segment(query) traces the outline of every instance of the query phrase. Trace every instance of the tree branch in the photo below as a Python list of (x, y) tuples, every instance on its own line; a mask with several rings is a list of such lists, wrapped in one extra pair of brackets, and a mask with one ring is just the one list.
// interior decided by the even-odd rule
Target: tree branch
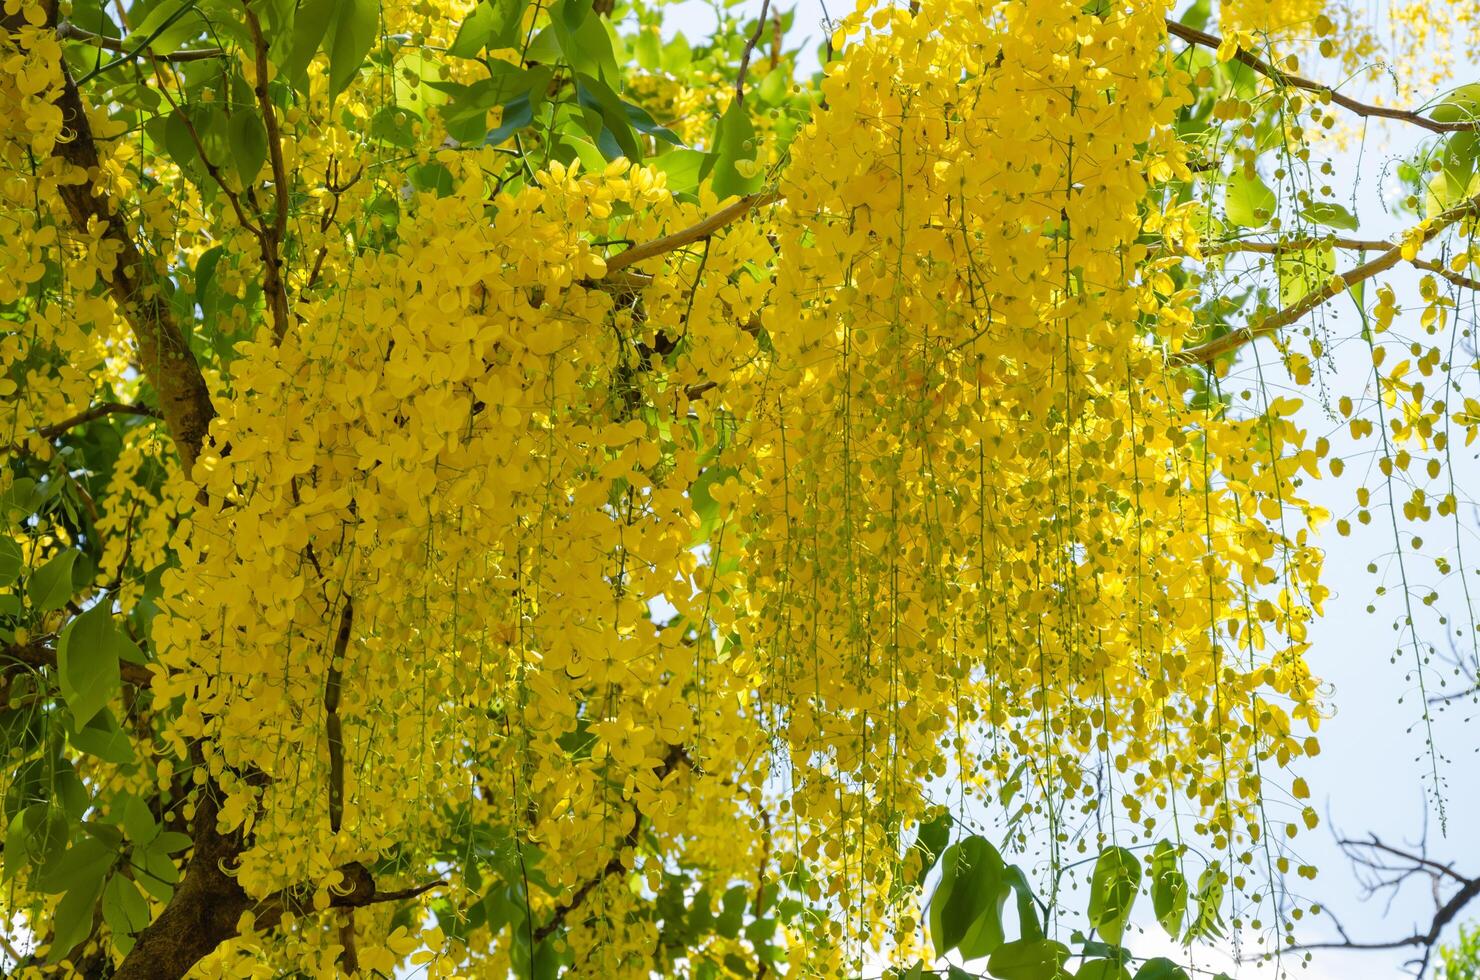
[[(66, 40), (75, 40), (107, 50), (123, 53), (129, 50), (121, 39), (93, 33), (68, 22), (62, 22), (57, 29), (58, 36)], [(220, 48), (204, 48), (183, 50), (158, 54), (144, 50), (143, 55), (155, 61), (174, 63), (184, 63), (226, 57), (226, 52)]]
[(1261, 337), (1271, 335), (1302, 318), (1351, 286), (1371, 278), (1391, 268), (1401, 261), (1404, 247), (1420, 247), (1463, 218), (1474, 216), (1480, 208), (1480, 193), (1416, 226), (1403, 244), (1394, 244), (1379, 256), (1331, 279), (1327, 284), (1304, 297), (1300, 301), (1257, 322), (1232, 331), (1214, 340), (1179, 351), (1168, 358), (1168, 363), (1173, 366), (1209, 363)]
[(692, 226), (662, 238), (637, 245), (606, 259), (606, 267), (609, 274), (646, 259), (673, 251), (708, 237), (717, 231), (755, 209), (781, 200), (780, 194), (773, 191), (765, 191), (745, 196)]
[(758, 17), (755, 29), (747, 40), (743, 50), (737, 71), (735, 87), (737, 105), (743, 105), (745, 93), (745, 83), (751, 57), (765, 27), (767, 23), (770, 0), (763, 0), (762, 7)]
[(159, 411), (148, 406), (137, 404), (127, 404), (110, 401), (95, 405), (80, 413), (56, 423), (36, 428), (36, 433), (46, 439), (53, 439), (71, 429), (112, 414), (124, 414), (158, 419), (163, 417)]
[[(51, 154), (86, 175), (85, 181), (57, 180), (56, 193), (62, 198), (74, 226), (85, 236), (97, 236), (113, 244), (117, 254), (116, 262), (105, 278), (117, 307), (130, 326), (139, 350), (139, 360), (146, 375), (158, 392), (163, 418), (170, 431), (188, 477), (215, 415), (210, 394), (187, 339), (174, 318), (167, 300), (152, 279), (152, 270), (140, 252), (125, 222), (99, 185), (105, 177), (82, 97), (65, 64), (61, 66), (62, 84), (53, 101), (71, 138), (56, 142)], [(26, 22), (18, 7), (16, 13), (0, 13), (0, 27), (14, 35)], [(46, 6), (46, 24), (55, 30), (57, 13), (54, 1)]]
[[(1210, 256), (1234, 253), (1246, 253), (1280, 255), (1323, 247), (1360, 251), (1389, 250), (1398, 246), (1390, 241), (1311, 237), (1272, 243), (1247, 241), (1220, 243), (1201, 250), (1204, 256)], [(1480, 281), (1449, 269), (1441, 263), (1414, 257), (1407, 263), (1415, 268), (1431, 272), (1462, 288), (1480, 291)]]
[[(3, 648), (3, 658), (28, 665), (35, 668), (58, 669), (56, 649), (46, 645), (37, 638), (24, 643), (7, 644)], [(120, 679), (139, 688), (149, 688), (152, 684), (153, 673), (148, 667), (121, 660), (119, 664)]]
[[(1329, 96), (1330, 101), (1364, 118), (1376, 117), (1401, 121), (1438, 133), (1480, 130), (1480, 120), (1441, 122), (1430, 118), (1416, 111), (1384, 107), (1362, 102), (1341, 94), (1331, 86), (1283, 71), (1240, 48), (1236, 48), (1232, 58), (1278, 84)], [(1169, 19), (1165, 23), (1169, 34), (1192, 44), (1215, 50), (1220, 49), (1224, 42), (1222, 38)]]
[[(640, 838), (645, 818), (641, 810), (634, 807), (632, 826), (620, 840), (612, 856), (595, 875), (580, 884), (568, 900), (555, 908), (550, 919), (534, 930), (532, 937), (533, 943), (537, 944), (565, 926), (568, 916), (582, 905), (590, 894), (607, 879), (620, 873), (625, 867), (621, 859), (622, 850), (635, 847)], [(653, 770), (660, 782), (673, 772), (679, 763), (686, 760), (687, 756), (681, 746), (671, 746), (663, 761)]]
[(253, 88), (263, 118), (274, 182), (274, 221), (269, 230), (265, 222), (262, 249), (265, 268), (264, 287), (272, 311), (276, 340), (281, 343), (289, 326), (288, 299), (281, 256), (282, 245), (286, 238), (289, 206), (289, 186), (281, 144), (281, 135), (274, 106), (268, 88), (268, 46), (258, 18), (247, 0), (241, 0), (255, 51), (255, 78)]

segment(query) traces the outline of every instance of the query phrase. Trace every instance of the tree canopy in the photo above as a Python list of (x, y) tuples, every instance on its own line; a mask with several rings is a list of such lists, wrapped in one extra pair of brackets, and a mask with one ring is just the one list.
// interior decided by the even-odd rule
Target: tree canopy
[[(1125, 924), (1139, 893), (1178, 942), (1251, 932), (1271, 951), (1297, 942), (1309, 902), (1295, 838), (1319, 824), (1301, 768), (1328, 705), (1305, 659), (1329, 535), (1365, 534), (1401, 607), (1394, 640), (1423, 695), (1410, 721), (1429, 725), (1439, 637), (1473, 650), (1463, 460), (1480, 427), (1473, 298), (1480, 285), (1480, 88), (1455, 76), (1448, 41), (1480, 36), (1480, 9), (1469, 4), (1243, 0), (1175, 9), (1152, 0), (866, 0), (819, 32), (779, 6), (717, 6), (710, 35), (676, 33), (663, 0), (5, 0), (0, 45), (0, 612), (5, 951), (17, 975), (139, 978), (325, 976), (863, 976), (977, 959), (1004, 980), (1186, 976), (1170, 959), (1135, 960)], [(1370, 232), (1343, 159), (1371, 124), (1403, 131), (1391, 234)], [(1350, 463), (1368, 470), (1345, 513), (1314, 490)], [(1433, 745), (1427, 786), (1444, 812)]]

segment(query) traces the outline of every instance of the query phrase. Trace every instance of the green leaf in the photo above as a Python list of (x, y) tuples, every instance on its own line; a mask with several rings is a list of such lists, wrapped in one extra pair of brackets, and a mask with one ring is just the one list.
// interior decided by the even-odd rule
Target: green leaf
[(967, 960), (989, 955), (1005, 940), (1002, 912), (1010, 887), (1005, 878), (1006, 867), (995, 847), (979, 836), (970, 836), (946, 849), (940, 860), (942, 879), (930, 903), (930, 929), (938, 956), (954, 948)]
[(137, 845), (147, 845), (158, 836), (160, 829), (143, 798), (133, 794), (125, 794), (118, 808), (118, 819), (130, 841)]
[(1351, 212), (1341, 205), (1330, 202), (1316, 202), (1300, 210), (1300, 216), (1315, 223), (1342, 230), (1355, 231), (1359, 228), (1359, 221)]
[(43, 865), (36, 873), (35, 882), (40, 890), (48, 894), (59, 894), (70, 891), (90, 881), (101, 879), (118, 857), (118, 851), (92, 836), (80, 836), (69, 849), (53, 860)]
[(649, 159), (647, 165), (667, 175), (667, 187), (675, 195), (695, 194), (708, 167), (712, 165), (713, 155), (697, 150), (681, 149), (664, 153)]
[(1436, 121), (1449, 123), (1472, 121), (1480, 117), (1480, 83), (1470, 83), (1456, 88), (1442, 97), (1429, 111), (1429, 117)]
[(1233, 224), (1244, 227), (1259, 227), (1267, 224), (1277, 209), (1277, 196), (1257, 175), (1250, 177), (1238, 170), (1230, 179), (1226, 187), (1225, 208), (1227, 220)]
[(338, 0), (325, 44), (330, 60), (330, 71), (329, 75), (331, 100), (337, 97), (356, 77), (378, 34), (379, 6), (377, 0)]
[(95, 605), (70, 621), (61, 632), (57, 647), (58, 670), (61, 692), (71, 711), (73, 719), (79, 727), (86, 725), (121, 689), (116, 633), (106, 601)]
[(659, 69), (661, 64), (662, 44), (660, 33), (655, 29), (641, 28), (633, 45), (634, 55), (640, 67), (650, 72)]
[(284, 47), (279, 63), (279, 67), (285, 80), (296, 89), (303, 91), (307, 89), (307, 69), (328, 33), (336, 11), (336, 0), (304, 0), (298, 5), (292, 20), (291, 38)]
[(447, 53), (455, 57), (476, 58), (483, 50), (498, 50), (516, 47), (521, 39), (521, 26), (528, 0), (483, 0), (474, 9), (460, 27), (457, 35)]
[(33, 479), (22, 477), (14, 481), (9, 488), (0, 492), (0, 521), (8, 526), (23, 522), (35, 511), (37, 504), (37, 485)]
[(790, 89), (791, 80), (788, 70), (779, 66), (766, 73), (756, 91), (757, 96), (765, 103), (772, 106), (779, 106), (786, 98)]
[(684, 72), (692, 62), (692, 47), (681, 32), (663, 46), (660, 62), (660, 67), (670, 74), (678, 75)]
[(263, 124), (256, 113), (239, 107), (228, 120), (228, 140), (232, 158), (243, 187), (252, 185), (267, 156), (267, 135)]
[(734, 939), (739, 934), (749, 897), (748, 891), (745, 886), (737, 885), (728, 889), (721, 898), (721, 912), (715, 919), (714, 929), (717, 934), (728, 939)]
[(599, 79), (614, 87), (621, 82), (613, 45), (603, 17), (584, 17), (584, 12), (589, 9), (591, 0), (558, 0), (550, 7), (550, 28), (566, 62), (576, 71)]
[(1135, 975), (1133, 980), (1189, 980), (1188, 974), (1179, 966), (1169, 959), (1162, 957), (1158, 957), (1145, 961)]
[(32, 574), (27, 583), (27, 592), (34, 610), (41, 613), (51, 612), (63, 607), (73, 595), (72, 572), (78, 552), (69, 549), (54, 556)]
[(1174, 938), (1180, 935), (1188, 901), (1188, 885), (1178, 866), (1176, 846), (1168, 840), (1161, 840), (1153, 849), (1149, 865), (1149, 870), (1154, 911), (1158, 922)]
[(147, 39), (152, 39), (151, 44), (156, 41), (167, 27), (183, 18), (195, 4), (195, 0), (164, 0), (149, 11), (132, 29), (123, 43), (125, 50), (131, 50)]
[(1281, 254), (1274, 259), (1279, 285), (1279, 298), (1281, 306), (1288, 307), (1298, 302), (1306, 296), (1326, 286), (1335, 272), (1334, 250), (1327, 245)]
[(125, 766), (133, 764), (136, 758), (130, 738), (117, 724), (110, 711), (105, 708), (84, 726), (69, 735), (69, 740), (75, 748), (109, 762)]
[(192, 846), (193, 842), (189, 835), (174, 831), (165, 831), (157, 836), (150, 846), (152, 850), (168, 854), (178, 853)]
[(1074, 976), (1076, 980), (1131, 980), (1131, 976), (1124, 966), (1118, 961), (1113, 959), (1094, 959), (1084, 961)]
[(57, 906), (53, 923), (53, 937), (48, 956), (49, 962), (58, 962), (88, 937), (93, 930), (93, 913), (103, 888), (103, 879), (101, 873), (96, 877), (82, 880), (68, 890)]
[(641, 162), (642, 152), (624, 108), (624, 104), (615, 91), (598, 79), (579, 72), (575, 75), (578, 104), (593, 112), (600, 121), (600, 128), (591, 134), (601, 149), (610, 157), (623, 156), (634, 162)]
[(0, 534), (0, 588), (7, 587), (17, 581), (24, 566), (24, 558), (21, 550), (14, 540), (7, 535)]
[(148, 902), (133, 881), (120, 874), (114, 874), (108, 880), (103, 892), (103, 916), (112, 933), (115, 946), (125, 953), (133, 947), (133, 936), (144, 929), (149, 923), (150, 919)]
[(1023, 939), (1038, 939), (1045, 938), (1038, 916), (1038, 908), (1030, 885), (1024, 872), (1016, 865), (1007, 866), (1004, 877), (1017, 896), (1016, 904), (1019, 920), (1019, 925)]
[(988, 959), (988, 970), (1001, 980), (1051, 980), (1067, 976), (1062, 967), (1069, 957), (1070, 950), (1061, 943), (1042, 939), (1030, 940), (1019, 940), (1003, 944)]
[(947, 846), (953, 825), (953, 818), (949, 810), (942, 809), (933, 819), (921, 825), (911, 851), (919, 856), (919, 867), (916, 873), (915, 885), (923, 885), (929, 873), (937, 862)]
[(1224, 931), (1221, 910), (1221, 905), (1224, 894), (1224, 887), (1219, 862), (1213, 861), (1199, 878), (1196, 900), (1196, 909), (1194, 920), (1188, 930), (1187, 939), (1193, 939), (1207, 937), (1217, 938), (1222, 936)]
[(1141, 862), (1133, 853), (1122, 847), (1111, 847), (1100, 853), (1092, 875), (1088, 914), (1089, 923), (1109, 942), (1118, 944), (1122, 938), (1124, 927), (1135, 899), (1142, 874)]
[(756, 169), (754, 142), (755, 134), (747, 112), (738, 104), (733, 101), (719, 121), (713, 143), (716, 157), (711, 174), (712, 189), (718, 198), (723, 199), (728, 197), (753, 193), (761, 187), (763, 175)]

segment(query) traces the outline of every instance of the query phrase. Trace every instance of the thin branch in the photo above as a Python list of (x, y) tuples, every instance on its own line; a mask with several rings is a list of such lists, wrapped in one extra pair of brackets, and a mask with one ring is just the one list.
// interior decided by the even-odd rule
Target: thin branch
[[(98, 34), (85, 30), (69, 22), (62, 22), (57, 29), (57, 35), (62, 39), (79, 41), (107, 50), (118, 52), (128, 51), (121, 39)], [(151, 60), (170, 63), (184, 63), (226, 57), (226, 52), (220, 48), (190, 49), (157, 54), (145, 50), (139, 53)]]
[(1419, 259), (1410, 260), (1409, 264), (1416, 268), (1432, 272), (1436, 274), (1453, 284), (1462, 288), (1480, 291), (1480, 281), (1450, 270), (1441, 263)]
[[(1374, 834), (1366, 840), (1340, 839), (1336, 842), (1350, 855), (1352, 850), (1358, 848), (1366, 848), (1382, 852), (1398, 858), (1414, 866), (1411, 871), (1427, 870), (1432, 873), (1451, 878), (1462, 885), (1468, 883), (1469, 879), (1455, 871), (1452, 866), (1433, 861), (1422, 854), (1415, 854), (1387, 845)], [(1394, 867), (1388, 870), (1399, 870)]]
[(36, 433), (46, 439), (53, 439), (71, 429), (109, 415), (123, 414), (159, 419), (163, 416), (158, 410), (145, 405), (120, 403), (109, 401), (93, 406), (82, 412), (56, 423), (36, 428)]
[[(1287, 86), (1329, 96), (1330, 101), (1364, 118), (1376, 117), (1401, 121), (1438, 133), (1480, 130), (1480, 120), (1440, 122), (1413, 110), (1389, 108), (1362, 102), (1343, 95), (1329, 85), (1283, 71), (1240, 48), (1235, 48), (1233, 55), (1234, 59), (1282, 86)], [(1168, 33), (1189, 43), (1216, 50), (1220, 49), (1224, 43), (1222, 38), (1169, 19), (1165, 23)]]
[(772, 190), (745, 196), (692, 226), (667, 236), (635, 246), (606, 259), (607, 274), (612, 273), (649, 258), (670, 252), (706, 238), (753, 210), (780, 200), (780, 195)]
[(742, 53), (737, 72), (735, 87), (737, 105), (743, 105), (745, 93), (745, 83), (751, 57), (759, 41), (768, 19), (770, 0), (763, 0), (762, 7), (758, 17), (755, 29), (747, 40)]
[[(634, 807), (632, 825), (619, 842), (612, 856), (596, 875), (580, 884), (568, 900), (555, 908), (550, 919), (534, 930), (532, 937), (533, 944), (537, 945), (564, 926), (569, 915), (583, 904), (590, 893), (607, 879), (620, 873), (625, 867), (621, 859), (623, 850), (636, 847), (646, 818), (640, 810)], [(671, 746), (663, 761), (653, 771), (660, 782), (675, 770), (679, 763), (687, 761), (688, 757), (680, 745)]]
[(1271, 335), (1300, 319), (1350, 287), (1392, 268), (1401, 260), (1404, 247), (1420, 247), (1463, 218), (1474, 216), (1480, 206), (1480, 193), (1418, 225), (1405, 243), (1393, 245), (1377, 257), (1333, 278), (1323, 287), (1309, 294), (1296, 303), (1257, 322), (1235, 330), (1208, 342), (1177, 352), (1169, 357), (1168, 363), (1174, 366), (1209, 363), (1261, 337)]
[[(1305, 251), (1312, 248), (1330, 247), (1344, 250), (1385, 251), (1399, 246), (1390, 241), (1311, 237), (1271, 243), (1267, 242), (1241, 241), (1218, 243), (1200, 251), (1204, 257), (1236, 253), (1279, 255)], [(1423, 259), (1415, 258), (1407, 261), (1409, 265), (1438, 275), (1455, 285), (1467, 289), (1480, 291), (1480, 281), (1449, 269), (1441, 263)]]
[[(1366, 840), (1338, 839), (1338, 843), (1353, 861), (1372, 870), (1401, 872), (1389, 881), (1379, 878), (1376, 885), (1368, 886), (1369, 895), (1380, 889), (1395, 888), (1412, 875), (1421, 874), (1430, 877), (1434, 883), (1436, 910), (1427, 929), (1402, 938), (1384, 941), (1354, 941), (1339, 922), (1334, 922), (1340, 939), (1322, 942), (1294, 944), (1284, 948), (1296, 951), (1327, 949), (1366, 950), (1391, 950), (1415, 947), (1422, 951), (1411, 962), (1417, 964), (1419, 977), (1425, 972), (1435, 947), (1448, 925), (1472, 902), (1480, 897), (1480, 878), (1466, 878), (1449, 866), (1431, 860), (1423, 853), (1416, 854), (1386, 845), (1374, 834)], [(1361, 849), (1369, 849), (1395, 857), (1406, 863), (1406, 867), (1394, 866), (1354, 853)], [(1447, 876), (1461, 886), (1446, 900), (1440, 902), (1438, 894), (1438, 882)]]
[(288, 297), (282, 268), (281, 249), (287, 234), (289, 203), (289, 186), (281, 143), (281, 135), (274, 106), (268, 88), (268, 44), (257, 16), (247, 0), (241, 0), (255, 51), (255, 77), (253, 87), (263, 118), (274, 182), (275, 207), (273, 224), (270, 230), (264, 225), (262, 248), (265, 268), (264, 291), (268, 297), (273, 316), (276, 340), (281, 344), (288, 327)]

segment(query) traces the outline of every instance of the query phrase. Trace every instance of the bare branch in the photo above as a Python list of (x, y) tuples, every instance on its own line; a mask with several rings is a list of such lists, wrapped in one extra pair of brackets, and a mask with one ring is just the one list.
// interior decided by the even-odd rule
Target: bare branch
[(767, 22), (770, 0), (764, 0), (757, 21), (755, 29), (747, 40), (742, 53), (737, 72), (735, 87), (737, 105), (743, 105), (745, 92), (745, 83), (751, 57), (759, 41)]
[[(1454, 871), (1453, 866), (1438, 863), (1421, 854), (1415, 854), (1387, 845), (1373, 833), (1367, 840), (1339, 839), (1337, 843), (1350, 855), (1354, 849), (1363, 848), (1379, 851), (1398, 858), (1414, 866), (1410, 870), (1416, 871), (1426, 869), (1432, 873), (1449, 877), (1461, 884), (1467, 883), (1468, 879)], [(1389, 870), (1401, 870), (1395, 868)]]
[[(1328, 949), (1363, 951), (1414, 948), (1419, 952), (1411, 962), (1416, 965), (1419, 977), (1425, 972), (1435, 947), (1448, 925), (1472, 902), (1480, 897), (1480, 878), (1469, 878), (1455, 871), (1452, 866), (1429, 860), (1423, 844), (1417, 854), (1387, 845), (1374, 834), (1365, 840), (1338, 838), (1338, 843), (1358, 867), (1374, 870), (1380, 874), (1393, 873), (1392, 877), (1382, 877), (1363, 883), (1369, 896), (1381, 890), (1396, 889), (1415, 874), (1429, 877), (1434, 885), (1435, 912), (1427, 928), (1398, 939), (1382, 941), (1354, 941), (1338, 921), (1334, 923), (1340, 939), (1322, 942), (1293, 944), (1285, 949), (1300, 951)], [(1441, 899), (1440, 882), (1447, 879), (1460, 885), (1447, 899)], [(1399, 859), (1400, 864), (1392, 864), (1364, 852), (1369, 851)]]
[[(1233, 58), (1279, 85), (1296, 88), (1328, 96), (1332, 102), (1364, 118), (1385, 118), (1404, 122), (1438, 133), (1475, 130), (1480, 127), (1480, 120), (1449, 122), (1436, 121), (1416, 111), (1378, 106), (1356, 100), (1341, 94), (1331, 86), (1283, 71), (1241, 48), (1234, 51)], [(1224, 39), (1169, 19), (1165, 23), (1168, 33), (1189, 43), (1216, 50), (1222, 46)]]

